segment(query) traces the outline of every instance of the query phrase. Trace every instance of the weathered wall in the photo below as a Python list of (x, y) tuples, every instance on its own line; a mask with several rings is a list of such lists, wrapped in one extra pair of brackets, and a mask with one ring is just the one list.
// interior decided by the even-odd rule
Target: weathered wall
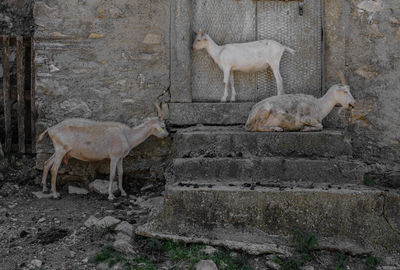
[(32, 36), (34, 29), (32, 10), (34, 4), (34, 0), (2, 0), (0, 3), (0, 34), (19, 35), (28, 36)]
[[(168, 1), (158, 0), (122, 0), (118, 1), (96, 0), (87, 1), (37, 0), (34, 9), (34, 17), (37, 28), (35, 32), (36, 72), (36, 84), (38, 119), (37, 125), (38, 133), (68, 117), (82, 117), (91, 119), (123, 122), (132, 126), (142, 122), (144, 118), (155, 114), (155, 108), (152, 104), (161, 93), (169, 87), (169, 27), (168, 18), (169, 6)], [(168, 141), (152, 138), (138, 149), (133, 151), (130, 157), (125, 160), (125, 174), (135, 172), (137, 177), (162, 177), (161, 166), (169, 152)], [(67, 170), (70, 179), (79, 179), (80, 175), (88, 174), (95, 178), (95, 172), (108, 174), (107, 162), (98, 164), (84, 164), (76, 162)], [(52, 151), (52, 143), (47, 139), (37, 146), (39, 167)]]
[[(34, 16), (37, 27), (35, 34), (36, 41), (37, 103), (39, 116), (38, 127), (39, 132), (67, 117), (79, 116), (95, 119), (121, 121), (132, 125), (137, 123), (154, 111), (151, 102), (170, 85), (169, 47), (169, 1), (156, 0), (118, 1), (95, 0), (89, 1), (38, 0), (35, 5)], [(339, 81), (333, 71), (337, 69), (343, 70), (358, 104), (352, 114), (350, 132), (355, 156), (370, 165), (371, 175), (379, 174), (386, 185), (400, 185), (398, 177), (400, 158), (400, 93), (399, 89), (400, 81), (400, 2), (396, 0), (325, 0), (325, 60), (326, 88)], [(142, 176), (156, 175), (162, 177), (162, 165), (169, 155), (169, 142), (152, 139), (132, 153), (131, 159), (124, 164), (133, 172), (142, 171)], [(48, 140), (38, 145), (38, 166), (51, 151), (51, 144)], [(81, 172), (92, 173), (103, 166), (78, 164), (84, 167)], [(173, 42), (185, 42), (189, 45), (188, 39), (172, 37)], [(72, 178), (81, 173), (71, 172)], [(181, 14), (172, 19), (178, 22)], [(171, 76), (182, 76), (178, 71)], [(107, 173), (106, 167), (98, 171)], [(183, 69), (188, 66), (182, 62)]]
[(400, 0), (325, 0), (326, 44), (326, 62), (327, 86), (333, 84), (336, 79), (333, 70), (338, 69), (343, 70), (352, 90), (351, 91), (358, 103), (351, 116), (352, 124), (350, 130), (352, 134), (352, 142), (355, 157), (363, 160), (370, 165), (372, 176), (376, 175), (383, 184), (391, 186), (400, 186), (400, 86)]

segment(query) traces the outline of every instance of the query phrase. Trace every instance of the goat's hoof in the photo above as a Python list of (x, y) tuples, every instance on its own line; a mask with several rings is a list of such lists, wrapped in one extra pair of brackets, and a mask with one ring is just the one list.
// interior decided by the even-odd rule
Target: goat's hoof
[(60, 199), (61, 197), (59, 193), (55, 192), (53, 192), (52, 195), (53, 199)]
[(111, 194), (108, 196), (108, 200), (111, 201), (113, 201), (115, 198), (115, 196)]
[(42, 192), (44, 193), (48, 193), (48, 188), (47, 187), (43, 187)]
[(220, 101), (221, 103), (225, 103), (226, 102), (226, 98), (222, 98)]
[(127, 193), (125, 191), (121, 190), (121, 196), (125, 196), (123, 197), (127, 196)]

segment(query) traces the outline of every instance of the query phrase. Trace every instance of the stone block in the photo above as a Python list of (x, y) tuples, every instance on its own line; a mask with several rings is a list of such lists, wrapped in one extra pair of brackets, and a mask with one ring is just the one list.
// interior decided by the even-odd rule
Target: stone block
[(313, 159), (297, 158), (275, 157), (269, 157), (265, 158), (182, 158), (174, 159), (173, 164), (173, 175), (168, 182), (201, 183), (209, 184), (216, 183), (232, 183), (239, 184), (246, 183), (259, 183), (263, 185), (283, 185), (288, 182), (297, 185), (311, 185), (319, 183), (340, 184), (362, 184), (364, 178), (365, 166), (361, 162), (332, 159)]
[(242, 127), (205, 127), (194, 127), (180, 130), (176, 134), (174, 140), (174, 153), (176, 157), (195, 157), (199, 156), (208, 157), (238, 157), (261, 156), (272, 156), (276, 155), (280, 156), (321, 157), (333, 157), (351, 155), (352, 151), (351, 145), (342, 132), (333, 130), (325, 130), (321, 132), (248, 132)]
[[(395, 254), (400, 251), (399, 243), (400, 239), (399, 231), (400, 195), (394, 190), (383, 191), (378, 189), (364, 188), (357, 186), (349, 186), (339, 189), (335, 187), (330, 189), (318, 188), (311, 189), (297, 188), (292, 189), (266, 188), (258, 187), (253, 190), (249, 188), (219, 185), (212, 188), (204, 187), (195, 188), (173, 185), (166, 187), (166, 197), (163, 208), (157, 218), (138, 229), (138, 233), (149, 236), (158, 236), (172, 239), (176, 237), (198, 242), (225, 245), (235, 245), (245, 249), (255, 244), (256, 252), (263, 253), (262, 245), (270, 244), (269, 248), (284, 241), (290, 245), (290, 238), (293, 228), (314, 233), (324, 248), (334, 250), (333, 245), (338, 251), (345, 246), (344, 250), (357, 252), (370, 250)], [(277, 254), (282, 252), (283, 244), (280, 251), (276, 250)]]
[[(210, 125), (244, 125), (246, 122), (251, 109), (255, 103), (249, 102), (242, 102), (238, 103), (169, 103), (169, 115), (168, 119), (171, 124), (179, 126), (195, 125), (199, 124)], [(344, 110), (339, 107), (335, 107), (327, 117), (323, 121), (324, 128), (345, 128), (348, 124), (345, 115), (346, 110)]]
[[(89, 189), (97, 193), (102, 194), (108, 194), (109, 182), (110, 181), (96, 179), (96, 180), (90, 183), (89, 185)], [(112, 188), (112, 193), (114, 193), (115, 194), (118, 190), (118, 185), (117, 181), (113, 181)]]

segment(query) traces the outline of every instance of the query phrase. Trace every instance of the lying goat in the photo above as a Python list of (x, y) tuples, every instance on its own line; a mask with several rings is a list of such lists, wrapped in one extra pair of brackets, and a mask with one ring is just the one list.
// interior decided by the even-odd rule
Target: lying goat
[(282, 78), (279, 71), (281, 58), (285, 50), (289, 51), (290, 53), (294, 54), (294, 50), (272, 40), (263, 40), (245, 43), (240, 43), (228, 44), (219, 46), (202, 30), (197, 35), (193, 45), (194, 50), (206, 49), (209, 54), (215, 62), (224, 73), (224, 80), (225, 87), (223, 96), (220, 101), (225, 103), (228, 95), (228, 82), (230, 81), (232, 90), (231, 101), (235, 101), (236, 93), (234, 86), (234, 71), (251, 72), (255, 72), (265, 70), (270, 66), (276, 79), (278, 95), (284, 94)]
[(56, 152), (44, 163), (44, 167), (42, 179), (43, 192), (47, 192), (46, 180), (50, 167), (51, 169), (51, 190), (54, 198), (60, 197), (56, 191), (56, 179), (59, 167), (62, 161), (67, 163), (69, 158), (75, 158), (84, 161), (96, 161), (106, 159), (110, 159), (110, 171), (109, 194), (108, 199), (112, 201), (115, 197), (112, 193), (112, 184), (117, 168), (118, 174), (118, 185), (122, 196), (127, 196), (122, 186), (123, 170), (123, 158), (127, 156), (130, 150), (146, 140), (149, 136), (154, 135), (160, 138), (168, 137), (168, 133), (165, 127), (159, 105), (155, 104), (158, 111), (158, 118), (155, 117), (136, 127), (131, 128), (121, 123), (115, 122), (99, 122), (80, 118), (67, 119), (54, 126), (47, 129), (40, 135), (38, 141), (42, 140), (47, 133), (52, 141)]
[(321, 122), (331, 111), (335, 105), (339, 103), (345, 108), (353, 108), (356, 102), (350, 92), (350, 88), (347, 84), (343, 75), (337, 72), (343, 84), (332, 86), (324, 96), (318, 99), (310, 95), (298, 94), (276, 96), (268, 98), (254, 105), (251, 111), (246, 124), (246, 129), (253, 131), (319, 131), (323, 129)]

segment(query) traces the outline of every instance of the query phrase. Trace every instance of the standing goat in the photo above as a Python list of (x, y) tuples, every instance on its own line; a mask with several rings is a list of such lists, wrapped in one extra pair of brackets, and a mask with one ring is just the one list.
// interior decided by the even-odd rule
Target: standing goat
[(268, 98), (254, 105), (251, 111), (246, 124), (246, 129), (253, 131), (318, 131), (323, 130), (322, 121), (331, 111), (335, 105), (339, 103), (343, 108), (353, 108), (356, 102), (350, 92), (350, 88), (347, 84), (342, 74), (337, 72), (343, 84), (333, 85), (324, 96), (318, 99), (310, 95), (296, 94), (276, 96)]
[(261, 40), (252, 42), (228, 44), (219, 46), (202, 30), (197, 35), (193, 45), (193, 50), (198, 50), (206, 48), (207, 51), (214, 61), (224, 73), (224, 80), (225, 87), (223, 96), (220, 101), (225, 103), (228, 95), (228, 82), (230, 82), (232, 91), (231, 101), (235, 101), (236, 93), (234, 86), (234, 71), (251, 72), (255, 72), (265, 70), (270, 66), (275, 77), (278, 91), (277, 92), (278, 96), (284, 94), (282, 77), (279, 70), (281, 58), (285, 50), (286, 50), (293, 54), (296, 52), (292, 49), (284, 46), (273, 40)]
[(70, 157), (84, 161), (96, 161), (106, 159), (110, 159), (109, 201), (115, 198), (112, 192), (112, 184), (117, 168), (118, 174), (118, 185), (122, 196), (127, 196), (122, 186), (123, 170), (123, 158), (127, 156), (130, 150), (146, 140), (149, 136), (154, 135), (160, 138), (164, 138), (168, 136), (159, 105), (155, 103), (158, 113), (158, 117), (151, 118), (146, 122), (136, 127), (131, 128), (121, 123), (115, 122), (100, 122), (84, 119), (77, 118), (67, 119), (54, 126), (47, 129), (40, 135), (38, 141), (42, 140), (47, 133), (52, 141), (56, 152), (44, 163), (44, 168), (42, 178), (43, 192), (47, 192), (46, 180), (50, 167), (51, 169), (51, 191), (54, 198), (60, 197), (56, 191), (56, 179), (59, 167), (63, 159), (66, 165)]

